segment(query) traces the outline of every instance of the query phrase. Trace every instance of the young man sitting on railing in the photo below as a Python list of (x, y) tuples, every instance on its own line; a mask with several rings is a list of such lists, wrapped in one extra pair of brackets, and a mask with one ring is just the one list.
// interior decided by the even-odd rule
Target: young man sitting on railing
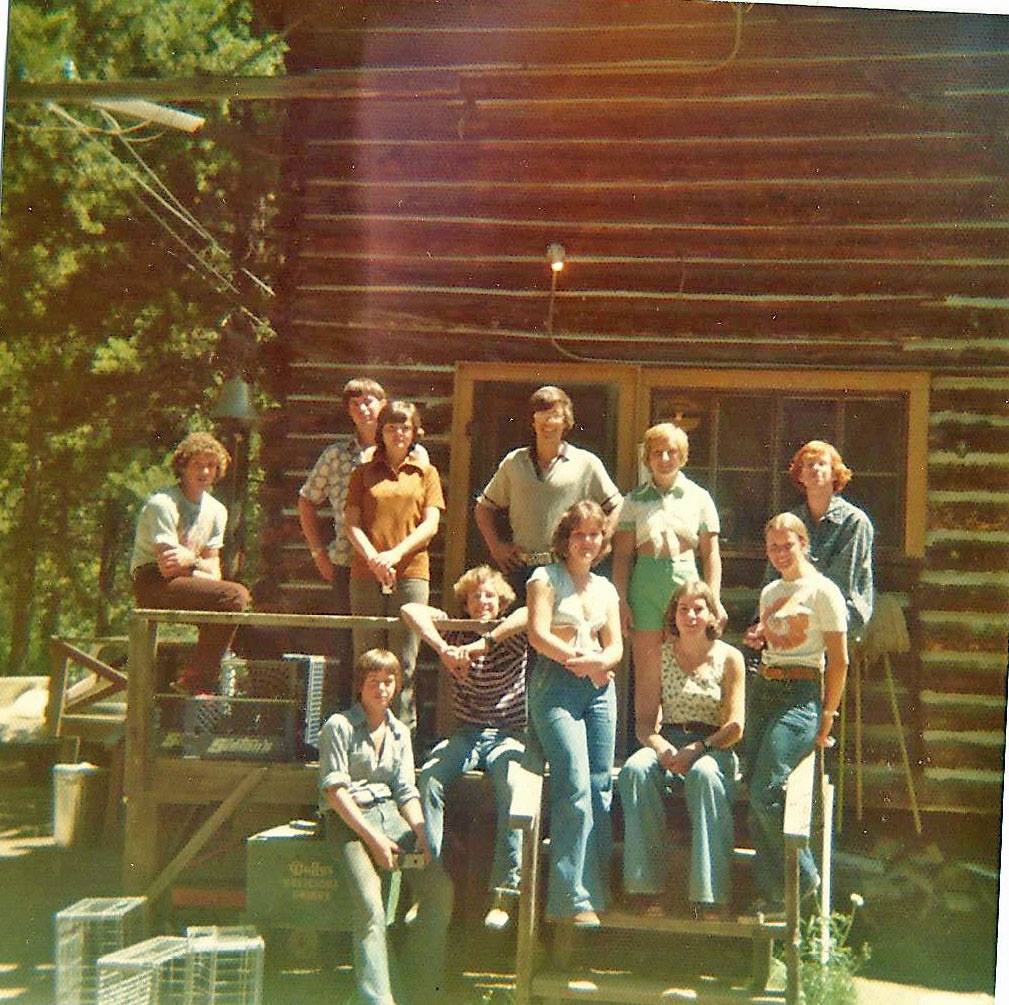
[[(453, 681), (454, 709), (458, 725), (456, 731), (434, 749), (418, 780), (431, 855), (440, 860), (443, 847), (445, 787), (468, 770), (484, 769), (493, 784), (497, 813), (495, 848), (489, 884), (494, 896), (485, 923), (489, 929), (502, 929), (509, 923), (513, 901), (517, 897), (521, 850), (521, 834), (507, 826), (512, 792), (508, 777), (510, 764), (520, 760), (524, 752), (526, 667), (528, 647), (525, 631), (527, 610), (523, 607), (484, 633), (455, 631), (442, 635), (436, 623), (448, 618), (445, 612), (424, 604), (412, 603), (403, 606), (400, 614), (409, 627), (436, 652)], [(471, 619), (484, 622), (495, 621), (516, 597), (501, 573), (485, 565), (467, 571), (453, 586), (456, 599)]]
[[(225, 448), (209, 433), (191, 433), (175, 448), (171, 464), (179, 482), (148, 497), (138, 520), (131, 563), (134, 596), (138, 607), (239, 613), (248, 607), (251, 595), (243, 585), (222, 579), (219, 555), (223, 543), (228, 510), (208, 492), (214, 483), (225, 474), (230, 458)], [(231, 644), (236, 628), (228, 625), (201, 625), (191, 660), (172, 687), (190, 694), (217, 692), (221, 659)]]

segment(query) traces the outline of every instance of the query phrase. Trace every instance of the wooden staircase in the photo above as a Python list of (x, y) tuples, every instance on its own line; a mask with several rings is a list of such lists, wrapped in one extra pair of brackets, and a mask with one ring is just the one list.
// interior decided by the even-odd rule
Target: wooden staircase
[[(755, 1005), (796, 1005), (801, 999), (798, 852), (809, 843), (815, 790), (821, 788), (824, 812), (823, 879), (821, 917), (825, 932), (829, 906), (830, 844), (833, 787), (822, 774), (817, 785), (816, 753), (811, 753), (795, 768), (787, 784), (784, 828), (785, 848), (785, 916), (772, 919), (760, 915), (708, 921), (679, 917), (653, 917), (618, 909), (601, 914), (602, 930), (582, 933), (558, 923), (551, 953), (543, 952), (541, 932), (541, 857), (550, 842), (541, 839), (543, 777), (516, 764), (510, 825), (523, 831), (523, 853), (517, 938), (516, 1005), (574, 1001), (660, 1005), (672, 1002), (696, 1002), (705, 1005), (746, 1002)], [(669, 939), (673, 959), (685, 939), (696, 938), (725, 940), (726, 946), (743, 941), (750, 942), (751, 961), (749, 977), (720, 977), (697, 973), (685, 978), (663, 974), (633, 972), (627, 958), (613, 963), (601, 952), (604, 935), (638, 932), (643, 940)], [(775, 940), (785, 943), (784, 987), (769, 988)]]

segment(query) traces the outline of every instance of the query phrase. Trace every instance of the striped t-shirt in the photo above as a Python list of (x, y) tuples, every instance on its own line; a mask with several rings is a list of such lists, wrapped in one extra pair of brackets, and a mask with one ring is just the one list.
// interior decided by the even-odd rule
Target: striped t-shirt
[[(474, 660), (465, 680), (453, 679), (455, 716), (460, 723), (514, 730), (523, 730), (526, 724), (526, 675), (528, 644), (526, 635), (523, 631), (498, 644), (489, 655)], [(478, 634), (470, 632), (448, 632), (444, 639), (451, 646), (461, 646), (477, 640)]]

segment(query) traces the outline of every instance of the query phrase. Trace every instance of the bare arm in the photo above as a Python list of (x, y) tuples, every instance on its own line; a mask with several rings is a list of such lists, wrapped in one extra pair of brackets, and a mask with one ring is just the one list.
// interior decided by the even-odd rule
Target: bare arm
[(514, 543), (501, 541), (495, 523), (495, 511), (488, 506), (478, 501), (474, 509), (474, 519), (489, 552), (500, 569), (507, 572), (519, 567), (521, 563), (518, 557), (518, 548)]
[(619, 607), (617, 603), (611, 603), (607, 612), (607, 619), (599, 633), (599, 639), (603, 647), (601, 651), (578, 656), (565, 662), (566, 668), (577, 675), (589, 677), (597, 687), (602, 687), (613, 678), (613, 669), (621, 661), (623, 654), (623, 639), (620, 624)]
[(192, 550), (178, 543), (172, 544), (162, 543), (155, 546), (158, 568), (163, 578), (170, 579), (182, 576), (191, 575), (197, 563), (197, 556)]
[(835, 716), (839, 709), (846, 680), (848, 664), (847, 637), (845, 632), (824, 632), (824, 639), (827, 662), (825, 676), (823, 711), (815, 743), (819, 746), (824, 746), (831, 732)]
[(409, 603), (401, 606), (400, 615), (406, 625), (437, 653), (443, 666), (454, 678), (463, 679), (468, 674), (470, 660), (463, 648), (450, 645), (441, 634), (436, 623), (436, 616), (442, 616), (441, 611), (428, 605), (419, 603)]
[(704, 580), (711, 589), (718, 603), (718, 610), (717, 614), (719, 627), (723, 627), (727, 620), (727, 614), (721, 601), (720, 594), (722, 575), (722, 568), (719, 539), (718, 535), (713, 533), (701, 533), (699, 544)]
[(222, 580), (222, 574), (219, 549), (213, 548), (204, 548), (195, 561), (192, 571), (194, 577), (216, 580)]
[(299, 494), (297, 503), (299, 521), (303, 535), (309, 546), (313, 561), (321, 577), (327, 582), (331, 582), (333, 577), (333, 566), (330, 560), (323, 542), (323, 529), (317, 506), (304, 496)]
[(627, 598), (627, 590), (634, 559), (635, 543), (633, 531), (623, 530), (616, 532), (613, 538), (613, 559), (612, 570), (613, 582), (619, 596), (621, 628), (625, 635), (634, 629), (633, 618)]

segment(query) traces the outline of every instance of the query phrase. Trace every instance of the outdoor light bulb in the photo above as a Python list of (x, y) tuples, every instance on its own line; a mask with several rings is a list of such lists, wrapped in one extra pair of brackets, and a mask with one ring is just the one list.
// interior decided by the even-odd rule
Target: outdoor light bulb
[(552, 243), (547, 246), (546, 252), (547, 260), (551, 269), (555, 272), (563, 271), (566, 252), (564, 246), (558, 243)]

